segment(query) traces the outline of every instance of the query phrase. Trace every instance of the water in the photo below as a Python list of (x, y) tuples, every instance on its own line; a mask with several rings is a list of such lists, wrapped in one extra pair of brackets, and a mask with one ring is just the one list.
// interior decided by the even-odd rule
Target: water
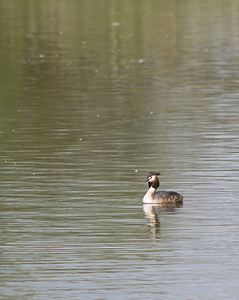
[[(0, 58), (0, 138), (0, 217), (1, 231), (0, 254), (0, 297), (4, 299), (238, 299), (239, 269), (237, 255), (239, 250), (238, 235), (238, 178), (239, 174), (238, 159), (238, 107), (238, 69), (238, 5), (237, 1), (156, 1), (46, 1), (2, 1), (0, 11), (1, 41)], [(146, 190), (145, 175), (152, 170), (161, 170), (162, 189), (173, 189), (185, 195), (183, 208), (154, 210), (153, 222), (149, 222), (147, 214), (154, 208), (142, 206), (142, 198)]]

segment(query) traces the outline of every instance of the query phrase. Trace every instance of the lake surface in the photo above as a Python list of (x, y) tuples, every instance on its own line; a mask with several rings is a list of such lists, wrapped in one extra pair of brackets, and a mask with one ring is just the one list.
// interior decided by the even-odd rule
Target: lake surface
[[(0, 139), (0, 299), (15, 299), (189, 299), (238, 299), (239, 291), (239, 218), (238, 184), (239, 172), (239, 122), (239, 67), (238, 52), (239, 1), (140, 0), (124, 1), (54, 1), (4, 1), (0, 2)], [(157, 209), (142, 206), (142, 199), (147, 187), (145, 180), (146, 174), (154, 169), (161, 172), (161, 188), (174, 190), (184, 194), (184, 206), (176, 209)]]

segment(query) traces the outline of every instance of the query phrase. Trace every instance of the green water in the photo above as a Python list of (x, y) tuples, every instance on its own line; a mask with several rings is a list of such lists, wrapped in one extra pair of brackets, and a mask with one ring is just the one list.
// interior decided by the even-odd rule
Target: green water
[[(239, 66), (238, 57), (239, 2), (235, 1), (166, 1), (162, 0), (76, 1), (4, 1), (0, 3), (0, 197), (0, 299), (166, 299), (237, 299), (239, 272), (237, 258), (238, 250), (238, 178), (239, 174), (238, 155)], [(161, 170), (161, 188), (176, 190), (184, 195), (184, 207), (177, 209), (156, 211), (160, 226), (147, 223), (149, 209), (143, 209), (142, 198), (147, 188), (145, 177), (150, 170)]]

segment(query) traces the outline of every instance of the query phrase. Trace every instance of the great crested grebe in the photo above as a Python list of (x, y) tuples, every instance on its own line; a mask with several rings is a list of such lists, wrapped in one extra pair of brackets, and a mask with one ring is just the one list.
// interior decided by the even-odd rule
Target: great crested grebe
[(147, 204), (157, 204), (161, 206), (167, 207), (168, 206), (174, 206), (178, 207), (182, 205), (183, 203), (183, 196), (180, 194), (176, 192), (172, 191), (156, 191), (160, 184), (159, 179), (160, 172), (150, 172), (147, 176), (146, 182), (147, 180), (149, 188), (148, 190), (144, 196), (143, 201), (143, 203)]

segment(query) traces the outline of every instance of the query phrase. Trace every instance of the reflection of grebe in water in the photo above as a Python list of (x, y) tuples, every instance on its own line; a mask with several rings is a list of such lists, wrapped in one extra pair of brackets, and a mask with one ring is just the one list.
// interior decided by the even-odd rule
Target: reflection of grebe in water
[(177, 205), (165, 205), (165, 206), (158, 204), (143, 204), (143, 209), (145, 217), (146, 220), (148, 225), (150, 234), (152, 239), (157, 239), (161, 236), (159, 236), (160, 230), (160, 214), (164, 215), (169, 213), (172, 214), (176, 212), (175, 208), (180, 207)]
[(160, 206), (158, 205), (147, 204), (143, 204), (143, 208), (145, 216), (146, 219), (149, 227), (149, 231), (151, 236), (151, 238), (155, 239), (159, 238), (160, 228)]
[(174, 208), (178, 208), (180, 206), (174, 205), (165, 205), (165, 206), (158, 204), (143, 204), (143, 208), (145, 216), (146, 219), (149, 226), (155, 227), (159, 227), (160, 225), (160, 212), (165, 213), (165, 212), (168, 213), (168, 212), (172, 213), (175, 211)]
[(154, 227), (160, 226), (160, 215), (159, 217), (160, 210), (160, 206), (158, 205), (144, 204), (143, 207), (144, 212), (145, 216), (146, 219), (150, 227), (151, 226), (156, 226)]
[(176, 192), (172, 191), (157, 191), (158, 188), (160, 184), (159, 179), (160, 172), (150, 172), (148, 175), (146, 180), (148, 183), (149, 188), (145, 195), (143, 199), (143, 203), (156, 204), (160, 205), (162, 207), (178, 207), (182, 206), (183, 202), (183, 196), (180, 194)]

